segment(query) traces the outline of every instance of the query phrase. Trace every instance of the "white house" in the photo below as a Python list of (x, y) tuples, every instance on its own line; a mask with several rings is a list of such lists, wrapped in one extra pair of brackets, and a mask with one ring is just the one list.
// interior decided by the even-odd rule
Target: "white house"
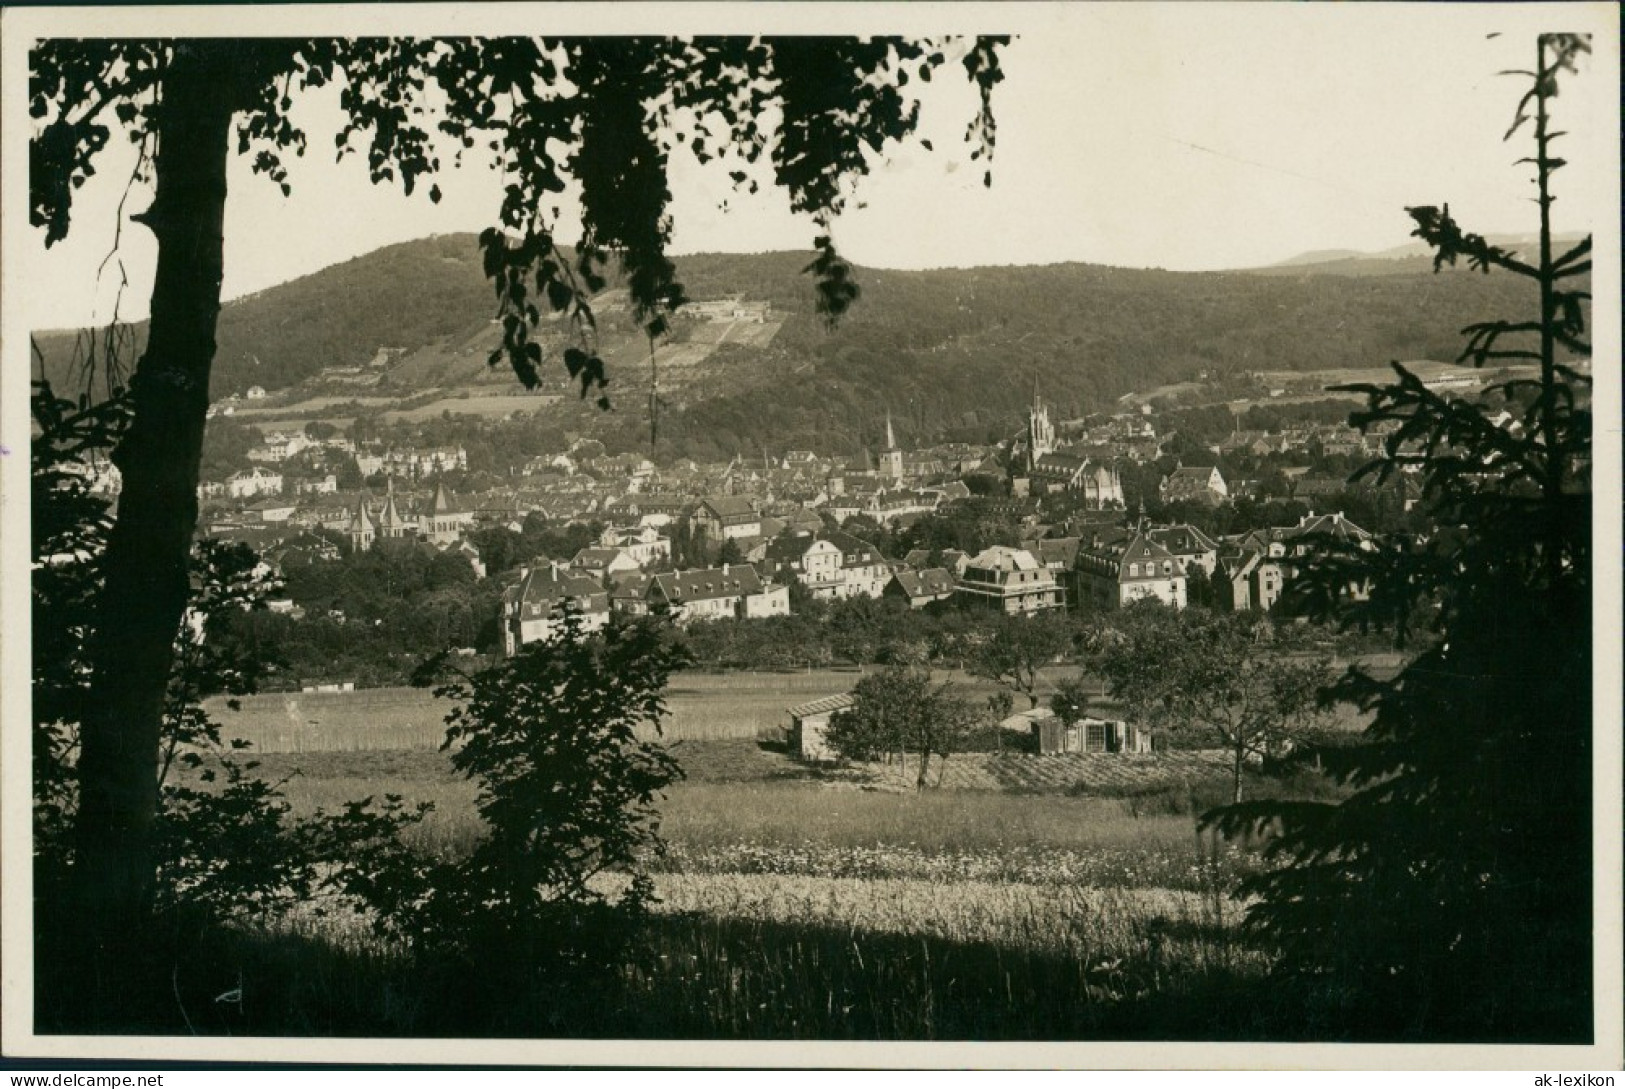
[(566, 608), (579, 609), (584, 627), (588, 632), (603, 627), (609, 620), (608, 594), (593, 579), (568, 572), (556, 563), (543, 567), (525, 569), (520, 581), (505, 591), (502, 598), (502, 630), (505, 654), (512, 657), (523, 644), (549, 638), (557, 629)]
[(1121, 608), (1137, 600), (1154, 598), (1179, 610), (1187, 603), (1185, 566), (1171, 551), (1143, 532), (1138, 532), (1126, 542), (1080, 549), (1074, 569), (1079, 601), (1088, 600), (1105, 609)]
[(284, 479), (282, 473), (256, 467), (233, 474), (226, 482), (228, 495), (233, 498), (249, 498), (265, 495), (279, 495), (283, 489)]
[(671, 543), (669, 539), (660, 535), (652, 525), (643, 524), (635, 528), (609, 527), (600, 537), (600, 546), (619, 549), (632, 559), (637, 566), (644, 567), (671, 560)]
[(694, 570), (654, 575), (648, 589), (649, 603), (668, 605), (679, 624), (697, 620), (733, 618), (758, 618), (789, 614), (788, 587), (765, 585), (753, 566), (724, 564), (718, 568)]

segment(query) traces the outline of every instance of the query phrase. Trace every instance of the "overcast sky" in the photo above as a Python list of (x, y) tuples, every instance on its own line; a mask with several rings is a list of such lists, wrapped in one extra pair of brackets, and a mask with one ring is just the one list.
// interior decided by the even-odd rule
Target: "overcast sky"
[[(1488, 233), (1534, 230), (1528, 169), (1511, 163), (1528, 152), (1527, 140), (1500, 141), (1525, 84), (1496, 72), (1532, 64), (1534, 33), (1589, 21), (1608, 28), (1611, 5), (1290, 5), (1093, 5), (816, 8), (816, 26), (797, 7), (739, 5), (707, 23), (677, 4), (645, 22), (670, 30), (765, 29), (1009, 29), (1020, 37), (1004, 54), (1005, 81), (996, 91), (998, 143), (991, 191), (959, 140), (976, 104), (956, 69), (931, 84), (924, 125), (937, 150), (905, 149), (860, 186), (867, 208), (843, 216), (835, 231), (844, 253), (862, 265), (904, 268), (1083, 261), (1110, 265), (1199, 270), (1257, 266), (1320, 249), (1379, 250), (1407, 242), (1406, 204), (1449, 202), (1465, 224)], [(394, 242), (433, 234), (479, 230), (493, 223), (502, 181), (477, 160), (441, 180), (442, 204), (369, 184), (358, 159), (331, 160), (336, 102), (329, 93), (300, 103), (312, 151), (293, 167), (291, 199), (235, 161), (227, 212), (227, 298), (251, 293)], [(80, 192), (71, 237), (47, 252), (35, 231), (26, 277), (7, 276), (7, 289), (25, 292), (29, 326), (40, 328), (107, 320), (120, 260), (129, 279), (121, 314), (144, 317), (153, 254), (150, 234), (131, 226), (94, 292), (132, 161), (116, 140), (95, 181)], [(723, 176), (677, 158), (674, 252), (806, 249), (815, 227), (788, 214), (784, 194), (768, 187), (754, 199), (730, 191)], [(1617, 175), (1579, 150), (1617, 123), (1617, 104), (1593, 62), (1568, 84), (1556, 109), (1576, 165), (1559, 177), (1555, 218), (1560, 230), (1588, 230), (1601, 214), (1614, 214)], [(137, 211), (151, 196), (136, 190), (124, 210)]]

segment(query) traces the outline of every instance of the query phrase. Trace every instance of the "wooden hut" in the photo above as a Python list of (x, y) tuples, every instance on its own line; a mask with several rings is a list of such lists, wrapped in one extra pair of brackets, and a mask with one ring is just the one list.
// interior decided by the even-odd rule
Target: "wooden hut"
[(839, 755), (827, 744), (826, 733), (831, 718), (836, 714), (855, 705), (851, 694), (838, 694), (809, 702), (787, 709), (791, 719), (790, 749), (802, 760), (824, 762), (835, 761)]

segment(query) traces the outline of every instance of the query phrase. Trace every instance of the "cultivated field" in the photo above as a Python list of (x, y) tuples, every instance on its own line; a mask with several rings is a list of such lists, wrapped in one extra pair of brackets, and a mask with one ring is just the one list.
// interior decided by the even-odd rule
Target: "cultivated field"
[[(1393, 370), (1387, 366), (1358, 368), (1339, 368), (1305, 371), (1259, 371), (1259, 376), (1266, 384), (1293, 387), (1319, 387), (1355, 383), (1383, 383), (1393, 380)], [(1482, 369), (1443, 361), (1419, 360), (1405, 362), (1403, 366), (1426, 382), (1458, 380), (1475, 386), (1482, 384), (1503, 369), (1520, 377), (1530, 377), (1538, 372), (1538, 367), (1515, 365)]]
[(447, 412), (456, 415), (504, 418), (515, 413), (529, 414), (560, 402), (563, 397), (559, 394), (516, 394), (480, 394), (444, 398), (409, 409), (392, 409), (382, 414), (385, 419), (393, 421), (405, 420), (414, 421), (436, 418)]
[(306, 398), (294, 403), (266, 406), (240, 406), (235, 409), (232, 418), (263, 416), (280, 416), (308, 414), (314, 417), (333, 407), (356, 405), (368, 407), (377, 407), (394, 403), (397, 398), (375, 395), (341, 394)]

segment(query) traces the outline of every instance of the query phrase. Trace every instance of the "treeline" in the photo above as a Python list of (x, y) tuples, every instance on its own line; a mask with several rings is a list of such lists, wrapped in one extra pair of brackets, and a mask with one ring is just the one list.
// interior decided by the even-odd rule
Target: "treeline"
[(293, 554), (283, 561), (281, 592), (301, 613), (260, 610), (238, 614), (225, 624), (225, 638), (237, 639), (274, 665), (270, 685), (289, 688), (304, 683), (350, 680), (364, 686), (401, 684), (429, 648), (468, 647), (491, 653), (501, 650), (498, 616), (501, 588), (491, 579), (477, 579), (467, 557), (419, 543), (385, 541), (366, 551), (346, 554), (334, 561)]
[(282, 559), (280, 596), (297, 608), (298, 613), (261, 610), (239, 614), (222, 623), (230, 638), (249, 646), (274, 665), (269, 683), (283, 686), (350, 679), (364, 686), (405, 684), (419, 661), (440, 648), (463, 648), (488, 657), (501, 654), (500, 600), (517, 567), (552, 559), (565, 561), (596, 540), (602, 528), (596, 525), (555, 525), (532, 513), (518, 532), (502, 527), (481, 528), (468, 535), (488, 575), (478, 578), (468, 558), (458, 551), (441, 551), (422, 542), (377, 541), (368, 551), (353, 551), (336, 534), (324, 534), (340, 548), (339, 559), (322, 558), (311, 550), (294, 549)]
[[(754, 620), (722, 619), (691, 623), (682, 630), (683, 642), (695, 666), (703, 669), (785, 671), (843, 666), (903, 666), (969, 670), (1023, 692), (1035, 683), (1032, 673), (1053, 664), (1083, 665), (1102, 628), (1115, 625), (1114, 615), (1089, 606), (1011, 617), (986, 609), (964, 607), (951, 598), (914, 610), (898, 599), (857, 597), (837, 600), (813, 600), (792, 583), (792, 615)], [(1347, 653), (1359, 653), (1387, 646), (1356, 633), (1300, 624), (1283, 611), (1272, 619), (1280, 628), (1294, 630), (1293, 645), (1315, 643)], [(1213, 586), (1198, 569), (1189, 586), (1191, 606), (1218, 611)]]

